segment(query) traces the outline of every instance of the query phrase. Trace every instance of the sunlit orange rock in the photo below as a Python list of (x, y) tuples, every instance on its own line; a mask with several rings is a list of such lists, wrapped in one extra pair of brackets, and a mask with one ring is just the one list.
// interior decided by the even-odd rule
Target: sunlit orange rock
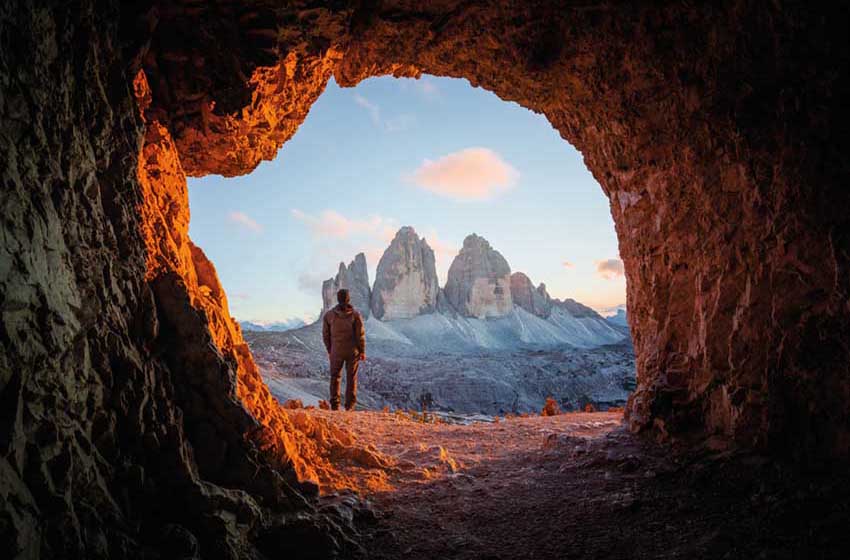
[[(297, 430), (260, 378), (259, 371), (243, 338), (238, 324), (229, 314), (227, 300), (214, 268), (201, 249), (192, 244), (188, 236), (189, 212), (186, 179), (173, 143), (166, 129), (156, 122), (147, 123), (147, 132), (139, 163), (139, 181), (143, 188), (144, 202), (141, 208), (142, 228), (147, 247), (147, 279), (155, 284), (160, 276), (178, 275), (193, 307), (204, 314), (211, 338), (219, 352), (235, 366), (236, 396), (260, 426), (250, 432), (250, 437), (265, 454), (277, 462), (279, 468), (293, 468), (299, 481), (318, 488), (320, 478), (317, 469), (321, 468), (323, 481), (336, 488), (332, 467), (316, 455), (315, 446), (305, 443), (313, 429), (309, 425), (309, 417), (302, 417)], [(136, 77), (136, 93), (142, 107), (147, 96), (144, 73)], [(186, 341), (175, 340), (173, 344), (182, 344)], [(304, 408), (300, 405), (285, 408)]]

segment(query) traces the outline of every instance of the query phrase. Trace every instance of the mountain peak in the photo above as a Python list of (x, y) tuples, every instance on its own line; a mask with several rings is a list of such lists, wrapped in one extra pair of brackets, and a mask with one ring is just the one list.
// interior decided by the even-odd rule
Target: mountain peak
[(478, 235), (475, 233), (471, 233), (464, 239), (463, 244), (463, 249), (473, 249), (478, 248), (486, 250), (493, 250), (488, 240), (483, 237)]
[(395, 234), (394, 238), (407, 238), (414, 237), (419, 238), (415, 230), (412, 226), (402, 226)]
[(510, 313), (513, 307), (510, 284), (510, 266), (501, 254), (492, 248), (487, 240), (474, 233), (465, 238), (462, 248), (450, 266), (445, 292), (448, 301), (460, 315), (469, 317), (488, 318), (504, 316)]
[(400, 228), (378, 263), (371, 305), (372, 311), (376, 318), (387, 320), (402, 318), (409, 318), (425, 313), (431, 313), (436, 309), (439, 287), (439, 282), (437, 278), (434, 252), (424, 239), (420, 239), (412, 227), (406, 226)]
[(350, 290), (353, 305), (367, 318), (370, 314), (383, 321), (406, 319), (432, 313), (482, 319), (505, 317), (518, 308), (544, 319), (550, 319), (555, 308), (576, 318), (602, 319), (595, 311), (571, 299), (560, 300), (550, 297), (545, 282), (535, 286), (527, 274), (519, 271), (512, 273), (509, 263), (485, 238), (475, 233), (467, 235), (459, 252), (451, 263), (445, 287), (441, 289), (437, 277), (434, 252), (424, 237), (420, 238), (413, 226), (403, 226), (398, 229), (377, 265), (374, 286), (370, 287), (365, 254), (361, 252), (347, 265), (341, 262), (336, 276), (325, 281), (322, 286), (323, 312), (336, 305), (336, 291), (342, 287)]
[(364, 318), (368, 318), (370, 309), (371, 292), (367, 264), (364, 253), (360, 252), (347, 266), (340, 261), (338, 272), (335, 277), (324, 281), (322, 285), (323, 313), (337, 304), (336, 294), (338, 290), (344, 288), (349, 290), (352, 305), (361, 312)]
[(515, 304), (529, 312), (542, 318), (547, 318), (550, 316), (553, 302), (546, 289), (545, 284), (541, 283), (536, 289), (528, 276), (521, 272), (514, 272), (510, 278), (510, 286), (512, 299)]

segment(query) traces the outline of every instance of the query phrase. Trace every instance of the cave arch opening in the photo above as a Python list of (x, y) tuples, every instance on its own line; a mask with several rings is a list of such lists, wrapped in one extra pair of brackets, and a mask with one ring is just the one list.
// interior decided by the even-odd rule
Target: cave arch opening
[(230, 298), (230, 314), (237, 318), (262, 375), (280, 402), (296, 399), (311, 407), (328, 398), (328, 368), (319, 319), (335, 305), (335, 289), (348, 288), (365, 322), (369, 360), (359, 368), (359, 404), (366, 409), (427, 409), (448, 419), (539, 413), (551, 397), (562, 411), (622, 407), (634, 385), (634, 363), (625, 316), (625, 279), (607, 199), (584, 165), (581, 155), (552, 129), (547, 119), (461, 80), (424, 75), (417, 79), (385, 77), (368, 79), (351, 88), (340, 88), (332, 78), (298, 131), (273, 160), (238, 178), (209, 177), (189, 180), (190, 236), (209, 255)]
[[(805, 143), (789, 140), (781, 119), (742, 119), (751, 105), (785, 115), (787, 95), (804, 88), (792, 79), (804, 57), (788, 54), (764, 61), (777, 25), (796, 33), (793, 22), (808, 15), (790, 8), (765, 19), (757, 8), (740, 15), (729, 5), (716, 10), (637, 6), (624, 11), (544, 4), (526, 5), (517, 12), (500, 5), (435, 6), (423, 13), (406, 5), (368, 4), (354, 8), (248, 10), (242, 18), (222, 17), (218, 10), (169, 11), (158, 21), (156, 36), (141, 64), (150, 86), (143, 113), (149, 123), (146, 150), (180, 154), (178, 174), (235, 176), (249, 172), (291, 138), (332, 76), (345, 87), (375, 76), (416, 77), (425, 74), (466, 79), (505, 99), (543, 114), (563, 138), (578, 148), (609, 200), (628, 283), (629, 318), (636, 355), (637, 385), (625, 412), (632, 431), (648, 431), (663, 439), (687, 435), (714, 436), (760, 449), (794, 440), (792, 455), (847, 454), (843, 442), (847, 413), (830, 395), (842, 394), (848, 385), (840, 373), (829, 373), (822, 384), (820, 369), (803, 357), (815, 339), (805, 333), (826, 332), (831, 320), (844, 325), (839, 291), (823, 289), (814, 308), (807, 302), (813, 292), (802, 286), (828, 286), (840, 274), (829, 232), (840, 226), (840, 219), (819, 220), (822, 194), (813, 194), (811, 184), (835, 184), (835, 178), (780, 147)], [(256, 370), (247, 348), (213, 301), (205, 309), (228, 334), (218, 338), (225, 349), (242, 356), (239, 372)], [(743, 21), (758, 31), (744, 56), (732, 40)], [(689, 50), (670, 45), (710, 45), (711, 59), (696, 67)], [(768, 73), (742, 91), (740, 77), (756, 66)], [(809, 266), (783, 271), (786, 262), (831, 262), (831, 267)], [(789, 207), (810, 217), (799, 222), (780, 219)], [(827, 414), (813, 414), (807, 402), (826, 402)], [(256, 372), (238, 383), (263, 389)], [(161, 260), (162, 247), (149, 246), (149, 262)], [(792, 135), (799, 140), (815, 132), (808, 124)], [(192, 250), (198, 268), (208, 270), (202, 254)], [(164, 39), (182, 35), (182, 45)]]
[[(847, 84), (846, 16), (838, 6), (759, 2), (695, 3), (477, 2), (389, 0), (351, 3), (185, 2), (16, 3), (2, 15), (4, 94), (4, 198), (10, 210), (3, 223), (3, 360), (3, 486), (12, 553), (98, 557), (194, 550), (200, 542), (206, 556), (270, 556), (328, 532), (291, 521), (292, 507), (310, 509), (297, 494), (311, 492), (308, 482), (317, 464), (302, 431), (280, 413), (229, 314), (226, 297), (204, 252), (189, 241), (185, 176), (246, 174), (291, 137), (331, 75), (347, 86), (377, 75), (461, 77), (544, 114), (562, 135), (580, 149), (611, 203), (628, 282), (630, 310), (639, 382), (627, 408), (629, 426), (666, 439), (693, 435), (686, 443), (729, 438), (748, 451), (769, 449), (803, 463), (844, 465), (850, 456), (848, 266), (850, 262), (845, 117)], [(677, 539), (692, 541), (679, 524), (666, 525)], [(659, 545), (671, 543), (653, 531), (638, 531)]]

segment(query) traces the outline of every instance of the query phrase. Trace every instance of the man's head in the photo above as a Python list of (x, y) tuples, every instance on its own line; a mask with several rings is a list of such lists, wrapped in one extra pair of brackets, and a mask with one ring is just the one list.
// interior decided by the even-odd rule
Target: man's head
[(339, 304), (343, 305), (350, 304), (350, 295), (348, 289), (340, 289), (337, 293), (337, 299)]

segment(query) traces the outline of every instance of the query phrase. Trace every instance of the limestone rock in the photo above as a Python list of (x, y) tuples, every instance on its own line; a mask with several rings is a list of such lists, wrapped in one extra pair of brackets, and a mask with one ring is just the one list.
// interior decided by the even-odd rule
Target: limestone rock
[(447, 299), (460, 315), (469, 317), (488, 318), (504, 316), (510, 313), (512, 309), (510, 266), (501, 254), (492, 248), (487, 240), (473, 233), (465, 238), (462, 249), (451, 264), (445, 289)]
[(521, 272), (515, 272), (510, 276), (511, 294), (514, 303), (529, 312), (542, 318), (546, 318), (550, 315), (553, 302), (547, 291), (543, 282), (536, 289), (527, 275)]
[(352, 305), (360, 312), (364, 319), (369, 318), (371, 292), (366, 261), (364, 253), (359, 253), (347, 267), (341, 262), (339, 266), (339, 271), (335, 277), (324, 281), (322, 286), (323, 308), (323, 313), (337, 305), (337, 299), (336, 294), (339, 289), (349, 289)]
[(377, 268), (372, 300), (372, 311), (377, 319), (388, 320), (413, 317), (422, 314), (434, 312), (437, 307), (439, 284), (436, 271), (434, 252), (424, 238), (420, 238), (412, 227), (406, 226), (399, 230), (379, 261)]

